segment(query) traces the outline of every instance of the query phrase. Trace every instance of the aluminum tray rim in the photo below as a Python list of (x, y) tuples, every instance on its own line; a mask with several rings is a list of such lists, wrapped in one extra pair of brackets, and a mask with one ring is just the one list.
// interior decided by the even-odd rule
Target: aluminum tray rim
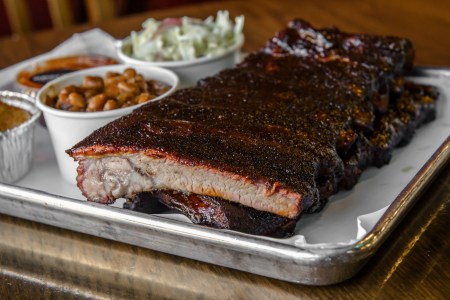
[[(226, 231), (203, 227), (151, 215), (144, 215), (140, 213), (50, 194), (42, 191), (0, 183), (0, 212), (13, 216), (108, 239), (188, 258), (249, 272), (286, 281), (311, 285), (327, 285), (341, 282), (355, 275), (390, 234), (409, 210), (420, 194), (450, 159), (450, 135), (440, 146), (392, 203), (372, 230), (362, 239), (352, 244), (325, 246), (321, 245), (295, 246), (236, 232)], [(450, 77), (450, 69), (426, 68), (415, 68), (415, 75), (426, 76), (441, 76)]]

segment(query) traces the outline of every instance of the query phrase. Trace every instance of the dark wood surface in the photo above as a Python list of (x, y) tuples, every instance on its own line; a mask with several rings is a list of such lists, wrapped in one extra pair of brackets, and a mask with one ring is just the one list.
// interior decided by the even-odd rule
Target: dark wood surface
[[(293, 284), (132, 246), (7, 216), (0, 214), (0, 299), (69, 299), (74, 298), (152, 299), (156, 298), (175, 299), (366, 299), (447, 299), (450, 294), (450, 165), (446, 165), (393, 233), (358, 274), (348, 281), (332, 286), (316, 287)], [(0, 39), (0, 69), (50, 50), (74, 33), (98, 26), (118, 38), (124, 37), (132, 30), (136, 30), (147, 17), (161, 17), (185, 15), (203, 17), (213, 14), (220, 9), (228, 9), (232, 15), (244, 14), (246, 18), (245, 32), (246, 40), (244, 51), (251, 51), (261, 46), (265, 40), (294, 17), (302, 17), (320, 26), (335, 25), (348, 31), (401, 35), (413, 40), (417, 49), (417, 65), (450, 66), (450, 2), (444, 1), (399, 1), (341, 1), (334, 3), (323, 1), (254, 1), (241, 2), (227, 1), (189, 6), (141, 14), (100, 24), (85, 25), (57, 31), (40, 32), (29, 35)]]

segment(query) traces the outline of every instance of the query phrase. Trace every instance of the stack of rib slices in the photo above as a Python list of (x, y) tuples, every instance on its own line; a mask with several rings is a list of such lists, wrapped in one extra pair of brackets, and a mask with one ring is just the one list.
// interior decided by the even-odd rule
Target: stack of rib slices
[(79, 162), (77, 183), (88, 200), (109, 204), (122, 197), (128, 199), (126, 207), (136, 210), (151, 212), (158, 208), (157, 203), (186, 215), (193, 223), (259, 235), (282, 237), (291, 235), (301, 214), (321, 210), (329, 197), (342, 189), (351, 189), (357, 182), (363, 170), (370, 166), (380, 167), (389, 162), (393, 148), (407, 144), (417, 127), (435, 118), (435, 102), (438, 96), (435, 88), (405, 81), (404, 76), (413, 69), (414, 48), (411, 42), (403, 38), (344, 33), (333, 27), (321, 29), (314, 28), (307, 22), (298, 19), (292, 21), (260, 50), (249, 55), (236, 67), (200, 81), (195, 87), (183, 89), (160, 101), (148, 104), (96, 131), (66, 152)]

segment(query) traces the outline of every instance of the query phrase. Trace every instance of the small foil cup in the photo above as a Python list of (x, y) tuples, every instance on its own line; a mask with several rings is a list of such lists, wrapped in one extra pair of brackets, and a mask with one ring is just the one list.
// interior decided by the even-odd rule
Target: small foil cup
[(18, 126), (5, 131), (0, 131), (0, 182), (5, 183), (12, 183), (18, 180), (27, 174), (30, 169), (32, 164), (33, 146), (33, 139), (36, 122), (41, 114), (41, 112), (34, 103), (34, 99), (27, 95), (19, 93), (7, 91), (0, 91), (0, 101), (12, 106), (20, 108), (27, 111), (30, 115), (29, 119)]

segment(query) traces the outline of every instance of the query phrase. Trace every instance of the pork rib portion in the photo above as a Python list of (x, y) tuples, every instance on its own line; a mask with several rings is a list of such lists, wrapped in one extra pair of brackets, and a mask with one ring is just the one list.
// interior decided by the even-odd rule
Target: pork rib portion
[(110, 203), (119, 198), (132, 198), (138, 193), (143, 191), (162, 190), (173, 190), (183, 192), (188, 192), (215, 197), (219, 197), (254, 208), (261, 211), (265, 211), (291, 218), (297, 217), (301, 209), (303, 195), (293, 190), (274, 184), (270, 186), (268, 182), (254, 180), (220, 170), (179, 163), (175, 158), (153, 153), (124, 153), (120, 156), (116, 151), (111, 155), (105, 155), (97, 159), (84, 159), (80, 161), (78, 183), (85, 196), (92, 201), (104, 203)]
[[(393, 147), (406, 143), (416, 126), (433, 118), (435, 93), (424, 86), (404, 85), (403, 76), (411, 69), (414, 49), (409, 41), (401, 38), (345, 34), (335, 28), (315, 29), (302, 20), (295, 20), (266, 44), (262, 50), (250, 55), (236, 67), (200, 81), (197, 86), (180, 90), (166, 99), (148, 104), (98, 130), (66, 152), (79, 162), (77, 182), (84, 195), (90, 200), (108, 204), (122, 197), (132, 199), (147, 192), (168, 206), (177, 209), (189, 217), (201, 215), (207, 226), (222, 226), (225, 219), (215, 214), (214, 206), (227, 215), (227, 220), (235, 220), (232, 214), (242, 214), (248, 217), (248, 222), (234, 223), (233, 229), (258, 234), (265, 234), (253, 229), (260, 226), (262, 222), (275, 222), (275, 227), (265, 226), (272, 232), (289, 232), (302, 212), (313, 212), (322, 207), (327, 198), (342, 188), (350, 188), (357, 182), (362, 170), (371, 165), (380, 166), (388, 162)], [(199, 204), (209, 206), (210, 210), (196, 211)]]

